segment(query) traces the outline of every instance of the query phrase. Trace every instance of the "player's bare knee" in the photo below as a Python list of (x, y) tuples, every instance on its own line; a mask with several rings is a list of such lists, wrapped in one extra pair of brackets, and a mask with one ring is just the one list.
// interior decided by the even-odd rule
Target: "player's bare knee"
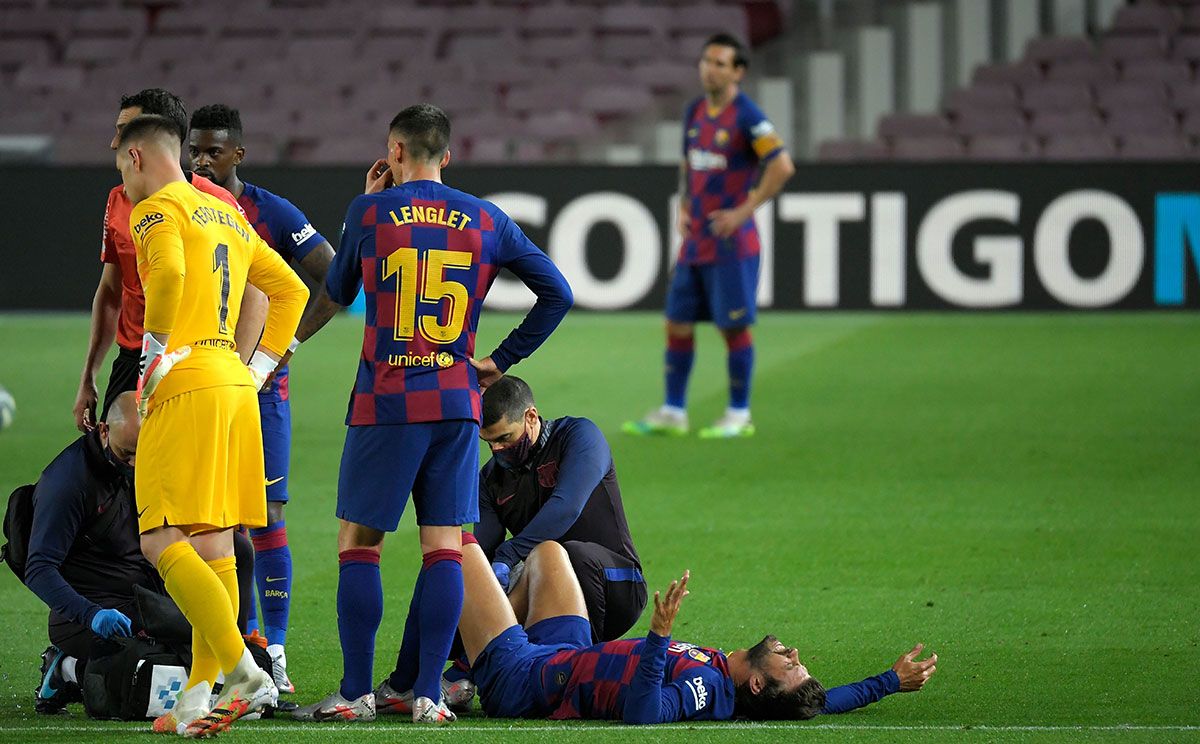
[(536, 569), (543, 570), (550, 565), (557, 564), (569, 564), (569, 556), (565, 548), (559, 543), (555, 541), (546, 541), (539, 544), (532, 549), (527, 559), (528, 569), (532, 570)]
[(680, 323), (672, 321), (667, 321), (666, 326), (668, 335), (677, 338), (686, 338), (694, 335), (694, 327), (692, 324)]
[(381, 552), (385, 533), (379, 530), (363, 525), (343, 520), (339, 520), (338, 547), (339, 552), (355, 549), (367, 549)]

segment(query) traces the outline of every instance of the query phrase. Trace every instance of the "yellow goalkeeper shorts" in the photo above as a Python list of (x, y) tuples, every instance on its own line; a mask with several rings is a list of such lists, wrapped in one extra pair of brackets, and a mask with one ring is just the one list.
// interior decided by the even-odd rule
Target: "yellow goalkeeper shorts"
[(166, 525), (180, 528), (192, 534), (237, 526), (258, 527), (266, 525), (265, 478), (259, 408), (254, 388), (242, 385), (226, 385), (183, 392), (158, 403), (142, 425), (136, 456), (135, 483), (139, 528), (142, 533)]

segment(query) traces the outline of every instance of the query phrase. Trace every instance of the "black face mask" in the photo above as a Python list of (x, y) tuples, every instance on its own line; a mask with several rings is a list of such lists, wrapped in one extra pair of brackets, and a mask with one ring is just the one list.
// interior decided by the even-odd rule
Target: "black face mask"
[(104, 453), (105, 457), (116, 470), (120, 474), (130, 479), (134, 478), (134, 467), (125, 462), (116, 456), (113, 452), (110, 447), (104, 447)]
[(501, 450), (492, 453), (498, 465), (508, 470), (516, 469), (522, 466), (529, 460), (533, 448), (533, 444), (527, 425), (522, 435), (517, 441)]

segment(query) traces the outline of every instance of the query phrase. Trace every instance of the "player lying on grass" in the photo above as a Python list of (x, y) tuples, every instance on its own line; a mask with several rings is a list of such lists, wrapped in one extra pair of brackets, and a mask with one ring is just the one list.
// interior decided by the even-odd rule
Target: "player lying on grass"
[(936, 670), (937, 654), (918, 662), (923, 647), (920, 643), (882, 674), (826, 691), (799, 660), (797, 652), (769, 634), (753, 647), (729, 652), (671, 640), (672, 626), (688, 589), (689, 573), (672, 583), (664, 595), (654, 594), (654, 612), (647, 637), (593, 644), (583, 596), (566, 551), (554, 541), (540, 544), (530, 554), (525, 568), (529, 576), (529, 612), (522, 628), (479, 546), (464, 535), (463, 565), (465, 600), (459, 627), (478, 689), (483, 710), (492, 717), (548, 717), (552, 719), (615, 719), (638, 725), (692, 719), (725, 720), (736, 718), (772, 720), (807, 719), (822, 713), (843, 713), (877, 701), (890, 694), (920, 690)]

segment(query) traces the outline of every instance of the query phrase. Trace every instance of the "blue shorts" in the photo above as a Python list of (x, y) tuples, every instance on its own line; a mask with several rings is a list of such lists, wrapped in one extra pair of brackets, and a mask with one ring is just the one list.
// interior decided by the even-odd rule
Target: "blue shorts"
[(266, 501), (286, 503), (289, 499), (288, 488), (288, 480), (290, 461), (291, 425), (290, 402), (286, 400), (272, 399), (260, 393), (259, 406), (263, 441), (264, 459), (264, 468), (266, 483)]
[(709, 264), (685, 264), (677, 262), (672, 271), (666, 302), (666, 316), (670, 321), (689, 324), (709, 320), (720, 328), (738, 328), (752, 325), (756, 318), (756, 303), (760, 256), (755, 255), (745, 259), (727, 260)]
[(472, 420), (452, 420), (426, 423), (348, 426), (340, 467), (338, 486), (337, 517), (382, 531), (396, 531), (411, 492), (416, 510), (417, 524), (425, 526), (460, 526), (478, 521), (478, 424)]
[(592, 642), (591, 626), (587, 619), (575, 614), (545, 619), (526, 630), (517, 625), (511, 626), (490, 642), (472, 664), (472, 677), (477, 685), (483, 710), (488, 716), (505, 718), (542, 717), (552, 712), (546, 702), (541, 676), (542, 668), (551, 657), (562, 651), (569, 651), (590, 646)]

